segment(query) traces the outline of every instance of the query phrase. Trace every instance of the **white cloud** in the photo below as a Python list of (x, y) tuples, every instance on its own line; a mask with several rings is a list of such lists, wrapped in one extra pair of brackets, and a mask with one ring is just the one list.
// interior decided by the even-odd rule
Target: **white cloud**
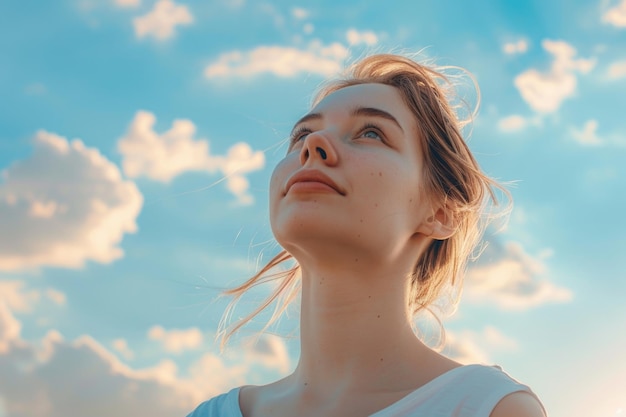
[(66, 302), (66, 298), (65, 294), (53, 288), (41, 289), (37, 289), (25, 288), (25, 282), (16, 280), (7, 280), (5, 281), (0, 281), (0, 303), (3, 303), (13, 311), (23, 313), (29, 313), (33, 312), (34, 308), (44, 297), (59, 306), (63, 306)]
[(174, 36), (174, 30), (177, 25), (190, 25), (193, 21), (193, 17), (186, 6), (177, 4), (170, 0), (158, 0), (155, 4), (153, 9), (145, 15), (135, 18), (133, 21), (136, 37), (141, 38), (151, 36), (158, 40), (165, 40)]
[[(220, 356), (207, 352), (196, 358), (187, 356), (184, 361), (191, 360), (188, 368), (181, 370), (174, 360), (162, 360), (151, 366), (135, 369), (122, 362), (115, 354), (89, 335), (80, 336), (73, 341), (66, 341), (58, 331), (51, 330), (39, 341), (27, 341), (21, 336), (22, 323), (13, 315), (10, 307), (0, 298), (0, 392), (2, 396), (2, 411), (13, 417), (38, 417), (77, 416), (106, 417), (114, 415), (148, 415), (158, 417), (185, 415), (201, 402), (236, 386), (247, 384), (262, 384), (284, 376), (291, 366), (284, 341), (274, 336), (260, 336), (260, 342), (255, 345), (240, 346), (229, 348), (226, 355)], [(115, 339), (112, 347), (126, 357), (131, 358), (133, 353), (124, 339)], [(188, 338), (189, 331), (178, 332), (156, 331), (159, 336)]]
[[(467, 274), (464, 297), (469, 301), (478, 302), (490, 302), (505, 310), (523, 310), (548, 303), (570, 301), (573, 296), (570, 290), (556, 285), (546, 279), (541, 279), (546, 270), (542, 256), (534, 257), (527, 254), (518, 243), (508, 243), (503, 249), (497, 260), (489, 263), (472, 267)], [(546, 251), (543, 255), (550, 253)]]
[(617, 27), (626, 27), (626, 0), (621, 0), (621, 3), (620, 3), (606, 11), (604, 15), (602, 16), (602, 20), (607, 23)]
[(515, 78), (514, 82), (522, 97), (535, 111), (547, 113), (556, 111), (564, 100), (574, 95), (577, 85), (577, 79), (576, 72), (585, 74), (592, 70), (596, 63), (596, 59), (575, 59), (577, 52), (572, 46), (563, 41), (543, 40), (542, 47), (553, 56), (553, 61), (548, 72), (541, 72), (535, 69), (530, 69), (520, 74)]
[(50, 266), (70, 268), (79, 268), (88, 260), (104, 263), (109, 263), (124, 256), (119, 244), (125, 233), (133, 233), (137, 231), (136, 219), (143, 203), (143, 198), (135, 184), (122, 178), (118, 168), (96, 149), (87, 147), (78, 139), (71, 142), (60, 136), (44, 131), (38, 131), (34, 138), (35, 152), (30, 158), (17, 162), (2, 172), (4, 181), (0, 184), (0, 233), (0, 270), (16, 270)]
[[(0, 355), (1, 355), (7, 352), (11, 349), (11, 345), (18, 341), (19, 341), (21, 329), (21, 323), (14, 317), (6, 304), (0, 299)], [(0, 375), (2, 369), (0, 366)]]
[(183, 415), (204, 398), (203, 392), (194, 388), (190, 382), (178, 377), (176, 365), (171, 361), (164, 360), (152, 367), (136, 370), (129, 367), (91, 337), (83, 336), (72, 342), (65, 342), (58, 332), (52, 331), (41, 342), (41, 349), (31, 344), (15, 345), (0, 354), (0, 390), (3, 394), (8, 415), (48, 417), (65, 416), (83, 416), (102, 417), (114, 415), (148, 415), (158, 417), (162, 416)]
[(509, 42), (504, 44), (503, 49), (504, 53), (510, 55), (517, 54), (521, 54), (525, 53), (528, 49), (528, 44), (526, 40), (522, 39), (515, 42)]
[[(263, 14), (269, 16), (273, 21), (275, 27), (279, 29), (283, 28), (285, 24), (285, 18), (276, 6), (269, 2), (258, 2), (257, 5), (257, 10), (258, 10), (257, 14)], [(260, 19), (264, 20), (266, 19), (263, 15)]]
[(446, 331), (446, 343), (442, 351), (446, 356), (462, 364), (475, 364), (473, 363), (487, 364), (489, 360), (487, 355), (481, 347), (477, 345), (473, 338), (469, 338), (463, 335), (458, 336), (450, 331)]
[(464, 364), (476, 363), (489, 364), (491, 354), (497, 351), (515, 351), (518, 347), (517, 342), (502, 333), (496, 328), (492, 326), (487, 326), (480, 332), (467, 330), (457, 333), (446, 331), (446, 343), (442, 352), (452, 359)]
[(23, 281), (11, 280), (6, 281), (0, 281), (0, 303), (3, 303), (12, 310), (18, 312), (31, 312), (35, 304), (41, 299), (41, 295), (40, 291), (29, 289), (27, 290), (24, 288), (25, 284)]
[[(284, 363), (289, 363), (282, 340), (270, 341), (268, 350), (247, 348), (230, 350), (229, 359), (207, 352), (191, 363), (187, 372), (182, 372), (173, 360), (163, 360), (152, 366), (139, 369), (135, 369), (125, 364), (114, 354), (87, 334), (68, 343), (59, 332), (52, 330), (41, 340), (35, 343), (21, 340), (21, 324), (4, 304), (0, 302), (0, 390), (6, 415), (18, 417), (27, 416), (45, 417), (72, 416), (108, 417), (113, 416), (147, 415), (158, 417), (185, 415), (201, 402), (236, 386), (253, 383), (268, 383), (268, 376), (273, 380), (278, 368), (284, 376)], [(123, 338), (113, 342), (117, 351), (129, 350)]]
[(206, 67), (204, 73), (207, 78), (212, 79), (235, 78), (248, 78), (267, 73), (282, 77), (292, 77), (300, 73), (313, 74), (328, 76), (338, 73), (342, 67), (342, 63), (348, 55), (348, 51), (345, 46), (339, 43), (334, 43), (325, 46), (318, 41), (312, 41), (304, 50), (293, 47), (273, 46), (261, 46), (252, 50), (244, 52), (236, 50), (220, 55), (217, 60)]
[(528, 120), (524, 117), (520, 115), (511, 115), (498, 120), (498, 127), (501, 131), (506, 132), (512, 132), (516, 131), (521, 130), (527, 126)]
[(248, 192), (249, 184), (244, 175), (263, 168), (265, 163), (264, 153), (260, 151), (253, 151), (247, 143), (241, 142), (233, 144), (225, 156), (215, 156), (210, 154), (208, 141), (203, 139), (195, 139), (196, 127), (190, 120), (176, 119), (169, 130), (161, 134), (154, 131), (155, 115), (146, 111), (138, 111), (125, 135), (118, 141), (118, 150), (123, 156), (122, 166), (126, 175), (131, 178), (145, 177), (167, 183), (177, 176), (186, 172), (201, 171), (212, 173), (219, 171), (226, 176), (228, 189), (235, 195), (241, 204), (249, 204), (254, 200)]
[(277, 336), (269, 334), (262, 334), (255, 342), (248, 345), (246, 351), (250, 362), (262, 364), (265, 367), (271, 369), (276, 369), (283, 374), (288, 372), (290, 366), (290, 362), (286, 346), (283, 339)]
[(314, 29), (314, 25), (310, 23), (306, 23), (303, 27), (303, 31), (305, 34), (309, 34), (309, 35), (313, 33)]
[(60, 306), (62, 306), (66, 304), (66, 298), (65, 294), (57, 290), (50, 288), (45, 291), (45, 293), (47, 298), (52, 301), (56, 304)]
[(602, 145), (604, 141), (602, 141), (597, 134), (598, 123), (597, 120), (591, 119), (586, 122), (581, 130), (574, 129), (570, 130), (573, 137), (579, 144), (589, 146), (595, 146)]
[(257, 343), (246, 343), (236, 346), (229, 346), (224, 355), (220, 356), (209, 352), (202, 355), (200, 359), (190, 366), (189, 380), (209, 397), (224, 392), (233, 387), (248, 384), (262, 384), (271, 381), (271, 374), (281, 377), (286, 375), (291, 369), (291, 365), (284, 340), (272, 335), (263, 334), (257, 337)]
[(497, 126), (500, 131), (507, 133), (511, 133), (523, 130), (524, 129), (529, 126), (540, 126), (542, 122), (541, 118), (538, 116), (530, 118), (521, 115), (513, 114), (502, 118), (498, 121)]
[(374, 32), (370, 31), (358, 31), (355, 29), (349, 29), (346, 33), (346, 38), (349, 44), (352, 45), (365, 44), (368, 46), (372, 46), (378, 43), (378, 36)]
[(113, 341), (112, 344), (113, 349), (115, 350), (122, 355), (122, 357), (128, 360), (130, 360), (134, 358), (134, 352), (130, 349), (126, 340), (122, 338), (118, 338)]
[(161, 326), (156, 325), (151, 328), (148, 333), (148, 337), (152, 340), (156, 340), (161, 342), (165, 351), (178, 354), (186, 350), (199, 349), (203, 341), (203, 336), (201, 331), (197, 328), (191, 328), (184, 330), (176, 329), (166, 330)]
[(308, 18), (310, 16), (310, 12), (307, 10), (303, 8), (296, 7), (292, 9), (292, 15), (295, 19), (300, 20)]
[(608, 69), (608, 77), (613, 80), (618, 79), (625, 78), (626, 76), (626, 60), (621, 60), (623, 61), (617, 61), (611, 64)]
[(114, 4), (119, 7), (126, 8), (134, 8), (138, 7), (141, 3), (141, 0), (114, 0)]

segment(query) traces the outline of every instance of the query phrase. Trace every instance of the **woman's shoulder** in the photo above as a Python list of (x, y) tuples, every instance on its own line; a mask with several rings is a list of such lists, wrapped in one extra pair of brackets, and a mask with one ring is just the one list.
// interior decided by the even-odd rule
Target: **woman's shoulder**
[(506, 396), (497, 404), (490, 415), (490, 417), (547, 417), (547, 412), (537, 397), (529, 393), (521, 391), (523, 392), (516, 392)]
[[(486, 417), (497, 411), (493, 416), (509, 415), (502, 413), (521, 403), (530, 406), (533, 401), (538, 409), (542, 410), (543, 406), (538, 398), (528, 386), (516, 380), (498, 366), (493, 366), (473, 364), (460, 366), (446, 372), (391, 406), (373, 415), (377, 417), (406, 417), (416, 415), (452, 415), (478, 417)], [(541, 414), (530, 414), (511, 414), (511, 416), (529, 417), (541, 416)], [(455, 414), (459, 410), (463, 410), (462, 414)]]
[(226, 393), (214, 397), (209, 400), (202, 403), (193, 411), (186, 417), (242, 417), (241, 411), (239, 405), (239, 395), (240, 387), (236, 387)]
[[(540, 410), (545, 414), (542, 403), (529, 386), (519, 381), (507, 373), (500, 366), (494, 365), (490, 366), (477, 364), (463, 366), (458, 369), (455, 378), (451, 378), (450, 384), (446, 388), (446, 394), (461, 399), (476, 408), (476, 415), (492, 415), (492, 412), (508, 410), (524, 405), (524, 410)], [(533, 416), (542, 414), (533, 413), (529, 414), (518, 414)], [(510, 415), (501, 413), (496, 415)]]

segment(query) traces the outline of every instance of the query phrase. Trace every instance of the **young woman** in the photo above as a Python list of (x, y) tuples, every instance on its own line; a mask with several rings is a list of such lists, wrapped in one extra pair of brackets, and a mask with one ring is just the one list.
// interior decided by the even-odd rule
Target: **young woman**
[(417, 337), (412, 326), (413, 316), (461, 281), (467, 259), (483, 232), (486, 203), (498, 185), (482, 173), (461, 136), (461, 123), (446, 96), (448, 82), (441, 73), (399, 55), (376, 55), (365, 58), (351, 67), (346, 77), (329, 83), (319, 94), (311, 111), (295, 124), (286, 157), (275, 167), (270, 184), (270, 217), (273, 233), (284, 250), (251, 280), (229, 292), (238, 297), (280, 263), (293, 257), (298, 265), (283, 276), (273, 297), (286, 295), (289, 300), (300, 290), (301, 304), (301, 355), (294, 373), (269, 385), (240, 387), (200, 405), (189, 417), (246, 417), (371, 416), (543, 417), (546, 413), (534, 393), (496, 367), (480, 365), (462, 365), (432, 350)]

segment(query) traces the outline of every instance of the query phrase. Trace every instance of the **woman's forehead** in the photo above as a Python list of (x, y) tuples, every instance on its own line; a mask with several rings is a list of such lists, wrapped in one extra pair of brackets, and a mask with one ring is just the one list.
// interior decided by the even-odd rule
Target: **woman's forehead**
[(324, 109), (336, 106), (343, 106), (350, 103), (354, 106), (371, 106), (374, 104), (384, 107), (383, 109), (388, 111), (397, 108), (399, 111), (407, 109), (399, 92), (395, 87), (383, 84), (375, 83), (366, 83), (347, 86), (334, 91), (327, 95), (315, 105), (312, 111), (318, 112)]
[[(319, 117), (348, 116), (359, 114), (358, 109), (362, 109), (375, 110), (370, 112), (360, 113), (361, 115), (374, 114), (377, 109), (382, 113), (386, 113), (395, 118), (405, 133), (417, 131), (415, 117), (406, 104), (399, 90), (395, 87), (378, 83), (363, 83), (340, 88), (327, 95), (316, 105), (310, 110), (309, 115), (314, 115)], [(309, 118), (306, 115), (304, 119)]]

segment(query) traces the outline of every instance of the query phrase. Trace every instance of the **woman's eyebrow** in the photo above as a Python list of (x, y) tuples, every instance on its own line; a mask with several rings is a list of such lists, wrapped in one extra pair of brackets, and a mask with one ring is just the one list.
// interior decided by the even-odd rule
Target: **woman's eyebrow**
[[(404, 131), (402, 127), (394, 116), (386, 111), (377, 108), (369, 107), (356, 107), (352, 112), (352, 116), (361, 116), (378, 117), (386, 119), (392, 121), (404, 134)], [(309, 113), (301, 118), (294, 124), (294, 128), (299, 125), (306, 122), (313, 120), (318, 120), (323, 118), (323, 115), (320, 113)]]
[(310, 113), (306, 115), (305, 115), (294, 124), (294, 128), (303, 123), (313, 120), (318, 120), (323, 118), (322, 114), (320, 113)]
[(404, 133), (403, 129), (395, 117), (391, 114), (383, 110), (377, 108), (367, 107), (359, 107), (354, 109), (352, 113), (353, 116), (363, 116), (378, 117), (386, 119), (392, 121)]

